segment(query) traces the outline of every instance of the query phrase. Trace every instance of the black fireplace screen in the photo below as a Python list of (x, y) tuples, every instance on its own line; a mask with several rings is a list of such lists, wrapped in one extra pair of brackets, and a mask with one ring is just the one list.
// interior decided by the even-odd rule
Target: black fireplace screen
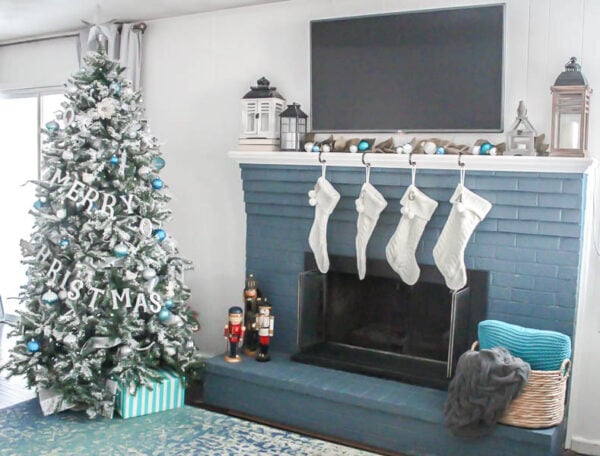
[(299, 308), (298, 339), (299, 352), (292, 357), (298, 361), (440, 388), (446, 387), (452, 374), (456, 361), (474, 339), (477, 322), (485, 318), (487, 287), (487, 274), (480, 271), (469, 271), (469, 286), (453, 293), (444, 284), (443, 279), (435, 267), (422, 265), (421, 280), (413, 286), (405, 285), (383, 260), (371, 260), (367, 266), (368, 277), (360, 281), (355, 271), (355, 259), (347, 257), (330, 257), (331, 267), (326, 276), (311, 269), (299, 275)]

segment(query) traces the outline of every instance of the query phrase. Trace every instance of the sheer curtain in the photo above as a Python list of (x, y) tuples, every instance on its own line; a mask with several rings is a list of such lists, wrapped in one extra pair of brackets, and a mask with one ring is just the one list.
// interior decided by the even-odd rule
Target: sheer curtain
[(80, 65), (83, 63), (83, 56), (89, 51), (96, 51), (98, 48), (98, 39), (102, 34), (106, 40), (107, 54), (111, 59), (118, 60), (120, 64), (126, 68), (124, 76), (132, 81), (134, 90), (140, 90), (142, 60), (143, 32), (145, 28), (145, 24), (123, 24), (105, 23), (107, 24), (94, 25), (81, 31), (79, 35), (79, 40), (78, 53)]

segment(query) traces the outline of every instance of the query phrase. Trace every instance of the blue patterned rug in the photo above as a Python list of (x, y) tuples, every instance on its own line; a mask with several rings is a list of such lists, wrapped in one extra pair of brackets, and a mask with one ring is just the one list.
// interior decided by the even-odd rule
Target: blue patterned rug
[(69, 411), (46, 417), (42, 415), (38, 402), (34, 399), (0, 411), (0, 455), (21, 456), (78, 456), (111, 455), (144, 456), (148, 455), (165, 456), (176, 455), (233, 456), (365, 456), (371, 453), (323, 441), (197, 408), (186, 406), (182, 408), (125, 420), (117, 417), (111, 420), (102, 419), (88, 420), (84, 414)]

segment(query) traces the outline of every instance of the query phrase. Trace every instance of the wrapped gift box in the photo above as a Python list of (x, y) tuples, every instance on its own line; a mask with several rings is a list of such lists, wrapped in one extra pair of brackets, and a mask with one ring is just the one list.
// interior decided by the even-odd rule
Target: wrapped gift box
[(174, 373), (167, 370), (158, 370), (157, 372), (163, 377), (162, 381), (154, 383), (151, 388), (143, 385), (139, 386), (134, 394), (130, 394), (126, 385), (119, 383), (117, 384), (116, 399), (116, 411), (120, 414), (122, 418), (126, 419), (181, 407), (184, 405), (185, 388), (184, 384), (184, 380)]
[(40, 388), (38, 391), (38, 396), (41, 409), (44, 416), (46, 416), (66, 410), (70, 409), (74, 407), (74, 405), (64, 400), (62, 394), (60, 394), (51, 389)]

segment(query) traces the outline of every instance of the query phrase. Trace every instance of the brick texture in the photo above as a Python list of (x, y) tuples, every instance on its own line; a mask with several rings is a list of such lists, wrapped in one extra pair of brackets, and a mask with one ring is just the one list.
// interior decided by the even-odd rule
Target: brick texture
[[(580, 174), (479, 172), (467, 172), (465, 186), (492, 202), (493, 206), (487, 217), (478, 227), (465, 252), (465, 262), (469, 267), (488, 270), (490, 274), (488, 317), (526, 326), (556, 330), (572, 336), (577, 295), (577, 274), (580, 257), (583, 178)], [(241, 165), (247, 216), (247, 271), (254, 273), (264, 294), (270, 297), (277, 323), (273, 344), (275, 349), (289, 352), (295, 351), (297, 314), (297, 278), (303, 267), (303, 253), (309, 251), (308, 236), (314, 217), (314, 210), (308, 203), (308, 191), (312, 189), (321, 172), (321, 167), (256, 165)], [(355, 256), (356, 214), (354, 202), (366, 177), (363, 169), (337, 167), (327, 169), (327, 178), (341, 194), (341, 200), (328, 221), (328, 249), (330, 254)], [(385, 259), (385, 247), (400, 218), (400, 199), (410, 182), (410, 170), (394, 169), (371, 169), (371, 182), (386, 198), (388, 205), (381, 215), (368, 247), (367, 254), (369, 258)], [(417, 251), (417, 258), (420, 263), (433, 264), (432, 250), (452, 208), (448, 201), (459, 179), (459, 171), (418, 170), (416, 185), (440, 204), (426, 229)]]

